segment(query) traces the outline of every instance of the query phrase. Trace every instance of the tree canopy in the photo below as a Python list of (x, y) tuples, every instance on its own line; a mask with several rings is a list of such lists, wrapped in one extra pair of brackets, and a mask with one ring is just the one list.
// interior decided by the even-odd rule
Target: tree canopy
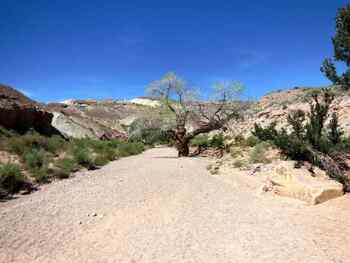
[[(321, 67), (321, 71), (333, 84), (338, 85), (347, 90), (350, 89), (350, 26), (350, 5), (346, 5), (338, 10), (338, 13), (336, 19), (336, 31), (334, 36), (332, 39), (334, 50), (334, 59), (328, 58), (325, 59)], [(347, 68), (343, 74), (338, 75), (334, 61), (339, 62), (344, 62)]]

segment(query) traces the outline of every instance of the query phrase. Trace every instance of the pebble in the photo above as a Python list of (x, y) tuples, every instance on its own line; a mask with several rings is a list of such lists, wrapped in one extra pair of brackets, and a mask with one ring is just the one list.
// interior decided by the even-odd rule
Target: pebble
[(94, 212), (90, 214), (87, 214), (88, 217), (93, 216), (91, 217), (96, 217), (97, 215), (98, 214)]

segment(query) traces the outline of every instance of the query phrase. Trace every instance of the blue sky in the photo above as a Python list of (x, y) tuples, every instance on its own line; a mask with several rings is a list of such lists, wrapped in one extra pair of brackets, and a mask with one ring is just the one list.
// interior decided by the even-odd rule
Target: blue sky
[(211, 83), (218, 80), (231, 79), (243, 82), (246, 86), (245, 97), (256, 98), (272, 90), (301, 86), (317, 86), (330, 84), (319, 72), (320, 65), (325, 56), (332, 56), (331, 38), (334, 32), (334, 19), (338, 8), (348, 1), (326, 0), (296, 0), (282, 1), (278, 0), (254, 1), (189, 1), (125, 1), (101, 0), (97, 1), (79, 0), (72, 1), (64, 0), (57, 1), (45, 0), (0, 0), (0, 59), (0, 83), (11, 85), (40, 101), (58, 101), (69, 98), (116, 98), (125, 99), (144, 94), (145, 86), (153, 80), (161, 78), (167, 71), (174, 71), (187, 80), (190, 84), (201, 88), (207, 93)]

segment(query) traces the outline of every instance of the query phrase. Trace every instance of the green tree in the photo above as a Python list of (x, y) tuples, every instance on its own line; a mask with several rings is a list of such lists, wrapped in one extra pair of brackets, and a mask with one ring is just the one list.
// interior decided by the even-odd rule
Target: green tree
[(339, 127), (338, 116), (336, 112), (333, 112), (332, 115), (331, 119), (328, 125), (328, 132), (327, 136), (330, 142), (331, 142), (335, 145), (341, 142), (341, 139), (344, 133), (340, 126)]
[(338, 75), (333, 59), (327, 58), (324, 61), (321, 67), (321, 71), (332, 83), (336, 85), (340, 85), (344, 89), (350, 89), (350, 26), (350, 5), (346, 5), (339, 9), (336, 19), (336, 30), (335, 35), (332, 39), (333, 44), (334, 48), (334, 60), (338, 62), (343, 62), (347, 65), (347, 69), (342, 75)]
[(328, 117), (328, 112), (331, 104), (335, 96), (326, 89), (323, 90), (323, 94), (321, 102), (319, 98), (319, 94), (316, 93), (312, 94), (312, 99), (309, 103), (310, 108), (310, 112), (308, 116), (308, 122), (306, 125), (306, 138), (315, 149), (320, 150), (322, 143), (322, 134), (324, 127), (325, 122)]

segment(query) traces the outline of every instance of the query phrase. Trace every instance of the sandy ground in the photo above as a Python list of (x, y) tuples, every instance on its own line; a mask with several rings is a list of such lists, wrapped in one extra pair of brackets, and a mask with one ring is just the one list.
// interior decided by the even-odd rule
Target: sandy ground
[(156, 148), (139, 155), (113, 162), (99, 170), (77, 174), (74, 178), (57, 182), (43, 187), (38, 192), (9, 201), (0, 203), (0, 262), (126, 262), (130, 263), (143, 262), (270, 262), (305, 262), (309, 263), (350, 262), (350, 197), (346, 196), (312, 207), (293, 200), (265, 195), (256, 195), (256, 188), (251, 178), (237, 178), (231, 174), (229, 180), (209, 175), (206, 169), (208, 159), (194, 158), (177, 159), (175, 151), (167, 148)]

